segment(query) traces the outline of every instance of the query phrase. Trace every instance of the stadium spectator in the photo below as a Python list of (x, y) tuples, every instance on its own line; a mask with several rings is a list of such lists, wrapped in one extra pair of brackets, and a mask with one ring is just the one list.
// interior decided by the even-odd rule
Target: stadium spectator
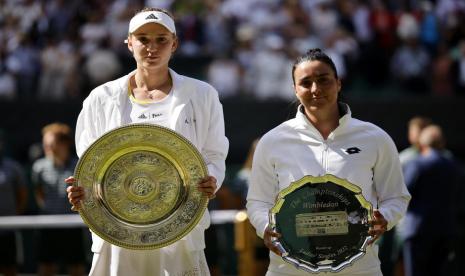
[(465, 39), (462, 39), (458, 45), (456, 52), (457, 52), (457, 56), (452, 68), (454, 82), (455, 86), (455, 91), (458, 93), (456, 94), (465, 95)]
[(6, 100), (10, 100), (8, 101), (14, 100), (17, 96), (16, 86), (15, 79), (13, 76), (7, 69), (5, 62), (6, 53), (3, 45), (0, 45), (0, 99)]
[[(0, 216), (7, 216), (20, 215), (25, 211), (27, 202), (27, 185), (23, 169), (19, 163), (6, 156), (6, 141), (5, 132), (0, 129)], [(12, 276), (17, 275), (17, 256), (18, 250), (17, 245), (16, 230), (0, 230), (0, 274), (7, 276)]]
[[(381, 267), (385, 276), (394, 275), (403, 275), (404, 268), (402, 252), (403, 244), (402, 232), (404, 231), (404, 219), (401, 219), (397, 225), (392, 230), (387, 232), (379, 241), (379, 255), (381, 262)], [(423, 116), (415, 116), (409, 120), (408, 124), (407, 133), (408, 139), (410, 146), (400, 152), (399, 155), (400, 162), (403, 168), (410, 162), (418, 157), (420, 153), (419, 137), (422, 130), (426, 127), (431, 124), (431, 119)]]
[(44, 101), (46, 100), (53, 101), (63, 101), (77, 96), (79, 93), (76, 91), (78, 87), (76, 81), (75, 81), (78, 62), (78, 58), (72, 45), (71, 45), (65, 40), (57, 41), (53, 38), (51, 38), (45, 43), (47, 44), (41, 53), (41, 72), (39, 80), (38, 98)]
[[(433, 59), (432, 63), (431, 82), (431, 89), (433, 95), (442, 96), (453, 96), (456, 94), (455, 89), (456, 89), (454, 81), (455, 81), (453, 72), (454, 68), (454, 60), (450, 52), (447, 48), (444, 43), (440, 42), (436, 49), (436, 54)], [(460, 91), (457, 89), (457, 93)]]
[[(33, 163), (31, 175), (32, 182), (36, 189), (36, 198), (39, 209), (39, 214), (45, 215), (66, 214), (72, 214), (69, 205), (66, 193), (66, 185), (62, 180), (73, 173), (78, 159), (73, 154), (71, 148), (73, 144), (72, 131), (68, 125), (60, 123), (53, 123), (45, 126), (42, 130), (42, 144), (45, 157), (37, 160)], [(84, 231), (80, 228), (49, 228), (39, 230), (38, 235), (38, 240), (37, 253), (39, 264), (38, 274), (43, 276), (60, 274), (61, 265), (65, 266), (70, 275), (84, 275), (86, 262), (84, 245), (83, 241), (84, 237)]]
[[(457, 239), (456, 224), (457, 208), (458, 204), (457, 200), (458, 182), (460, 174), (457, 166), (454, 161), (443, 154), (445, 143), (441, 128), (437, 125), (429, 125), (422, 130), (419, 138), (420, 156), (406, 165), (404, 172), (406, 184), (412, 197), (404, 222), (402, 235), (404, 240), (403, 251), (405, 270), (406, 276), (424, 276), (457, 275), (455, 271), (454, 243)], [(438, 192), (438, 184), (441, 188)]]
[(391, 70), (392, 74), (407, 91), (422, 94), (427, 94), (431, 91), (428, 90), (429, 85), (430, 59), (429, 53), (424, 49), (419, 40), (419, 28), (418, 23), (413, 15), (409, 14), (403, 14), (400, 19), (397, 31), (398, 35), (402, 41), (401, 46), (395, 50), (391, 62)]
[(95, 87), (111, 80), (120, 75), (122, 70), (120, 62), (116, 53), (109, 48), (107, 44), (107, 37), (105, 40), (100, 42), (96, 49), (93, 50), (88, 56), (84, 64), (84, 69), (86, 77), (88, 78), (89, 84), (91, 87)]
[(213, 85), (217, 89), (219, 93), (220, 99), (229, 98), (233, 97), (238, 95), (241, 89), (240, 72), (240, 67), (237, 61), (233, 59), (229, 56), (224, 55), (216, 59), (209, 64), (207, 74), (207, 81)]
[(33, 99), (37, 97), (37, 93), (36, 88), (38, 83), (38, 79), (40, 71), (40, 57), (38, 49), (35, 46), (30, 34), (21, 34), (18, 41), (19, 45), (11, 53), (7, 58), (6, 62), (8, 70), (14, 74), (16, 78), (16, 83), (19, 99)]
[(248, 84), (245, 90), (250, 91), (252, 97), (262, 100), (278, 99), (290, 101), (293, 99), (292, 86), (292, 81), (290, 78), (287, 70), (292, 62), (285, 52), (282, 51), (285, 46), (283, 39), (279, 36), (275, 34), (267, 34), (263, 39), (261, 49), (256, 51), (249, 69), (245, 74), (247, 74), (254, 81)]
[(416, 159), (419, 154), (420, 147), (419, 142), (419, 137), (422, 130), (426, 127), (432, 123), (431, 119), (426, 117), (420, 116), (415, 116), (409, 120), (408, 125), (408, 130), (407, 134), (410, 145), (409, 147), (403, 150), (399, 154), (399, 158), (402, 165), (405, 166), (409, 162), (414, 159)]

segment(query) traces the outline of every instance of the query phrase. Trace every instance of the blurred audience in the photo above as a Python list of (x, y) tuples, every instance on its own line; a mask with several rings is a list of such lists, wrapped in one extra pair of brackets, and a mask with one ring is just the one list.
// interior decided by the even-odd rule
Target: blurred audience
[[(71, 128), (65, 124), (59, 123), (53, 123), (46, 126), (42, 129), (44, 157), (35, 161), (32, 167), (31, 178), (33, 183), (36, 188), (36, 196), (37, 204), (40, 208), (39, 213), (43, 215), (66, 214), (72, 214), (68, 201), (64, 179), (73, 174), (78, 159), (72, 154), (73, 138)], [(47, 228), (39, 230), (37, 254), (39, 263), (38, 273), (45, 276), (58, 274), (62, 264), (67, 266), (69, 275), (85, 275), (85, 257), (83, 239), (83, 232), (82, 228), (61, 228), (59, 229)], [(74, 237), (72, 240), (68, 237)]]
[(262, 39), (260, 49), (255, 51), (251, 62), (251, 66), (245, 73), (251, 80), (244, 89), (249, 92), (249, 96), (260, 100), (281, 99), (292, 101), (294, 95), (292, 85), (292, 80), (291, 75), (287, 68), (292, 67), (292, 60), (284, 53), (285, 44), (282, 38), (275, 34), (270, 34)]
[(6, 62), (7, 70), (12, 73), (15, 78), (17, 93), (20, 99), (33, 99), (37, 97), (37, 87), (40, 70), (40, 54), (39, 50), (34, 43), (33, 39), (30, 34), (23, 34), (19, 34), (18, 44), (8, 55), (7, 53)]
[(456, 58), (453, 65), (453, 77), (455, 85), (455, 90), (456, 92), (462, 94), (460, 95), (465, 95), (465, 39), (462, 39), (459, 43), (456, 50)]
[[(336, 62), (342, 78), (380, 86), (391, 81), (399, 81), (402, 93), (414, 92), (425, 95), (452, 96), (465, 93), (464, 45), (465, 37), (465, 2), (454, 0), (391, 1), (387, 0), (252, 0), (244, 1), (222, 0), (137, 1), (119, 0), (98, 1), (28, 0), (0, 0), (0, 99), (10, 100), (39, 98), (43, 100), (61, 101), (88, 95), (88, 80), (97, 84), (105, 81), (109, 75), (117, 75), (128, 71), (130, 58), (123, 42), (127, 32), (127, 22), (136, 10), (148, 5), (164, 6), (176, 15), (178, 34), (184, 45), (176, 53), (174, 59), (205, 58), (190, 70), (209, 72), (203, 78), (217, 79), (226, 76), (229, 84), (224, 87), (224, 97), (245, 96), (262, 100), (273, 98), (292, 100), (286, 97), (289, 83), (286, 63), (308, 49), (315, 47), (324, 48)], [(109, 73), (102, 77), (102, 68), (111, 69)], [(225, 66), (225, 53), (230, 53)], [(431, 80), (428, 72), (434, 73)]]
[(40, 59), (42, 64), (41, 73), (39, 79), (38, 99), (45, 101), (64, 101), (77, 96), (78, 92), (78, 89), (75, 76), (77, 69), (78, 58), (73, 46), (69, 41), (63, 40), (58, 44), (54, 38), (50, 38), (42, 50)]
[(394, 77), (406, 90), (419, 94), (425, 94), (429, 93), (428, 89), (429, 85), (428, 80), (430, 77), (429, 73), (430, 71), (430, 56), (420, 43), (419, 38), (419, 28), (418, 23), (412, 14), (404, 14), (400, 16), (397, 32), (402, 44), (395, 50), (391, 62), (391, 72)]
[[(20, 164), (6, 156), (6, 140), (5, 133), (0, 128), (0, 216), (12, 216), (21, 214), (26, 210), (27, 196), (27, 185), (23, 170)], [(17, 275), (17, 254), (18, 252), (16, 235), (19, 234), (14, 230), (0, 230), (0, 274), (7, 276)]]
[(238, 95), (241, 89), (240, 74), (240, 67), (237, 61), (233, 59), (230, 56), (222, 55), (216, 59), (211, 62), (208, 68), (207, 75), (207, 81), (216, 88), (219, 94), (220, 99), (229, 98), (233, 97)]
[[(433, 95), (442, 96), (453, 96), (455, 89), (454, 84), (454, 80), (453, 67), (454, 61), (448, 51), (444, 43), (440, 43), (436, 48), (436, 55), (432, 61), (431, 70), (431, 91)], [(460, 88), (456, 90), (459, 92)]]
[(88, 81), (88, 85), (94, 87), (106, 82), (112, 80), (121, 74), (122, 70), (120, 61), (117, 56), (115, 52), (110, 49), (103, 41), (89, 54), (87, 61), (86, 59), (83, 70)]
[(15, 79), (12, 73), (8, 71), (6, 65), (5, 61), (6, 57), (6, 53), (4, 48), (3, 45), (0, 45), (0, 100), (6, 100), (10, 101), (15, 99), (17, 96), (17, 91), (16, 86)]

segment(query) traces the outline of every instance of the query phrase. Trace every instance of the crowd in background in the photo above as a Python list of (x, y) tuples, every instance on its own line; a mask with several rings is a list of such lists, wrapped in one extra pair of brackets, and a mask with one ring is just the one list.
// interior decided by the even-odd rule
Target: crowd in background
[(376, 96), (382, 88), (394, 84), (392, 91), (402, 94), (438, 95), (445, 96), (465, 94), (465, 2), (461, 0), (251, 0), (244, 1), (226, 0), (148, 0), (144, 1), (114, 0), (67, 1), (61, 0), (0, 0), (0, 98), (11, 100), (37, 99), (45, 101), (60, 101), (83, 98), (97, 85), (126, 73), (132, 60), (126, 46), (123, 42), (127, 35), (127, 23), (136, 11), (147, 5), (165, 8), (174, 13), (181, 46), (174, 57), (191, 63), (191, 73), (204, 78), (217, 88), (222, 98), (243, 96), (264, 100), (275, 98), (293, 101), (290, 65), (295, 58), (309, 48), (320, 47), (332, 57), (348, 91), (367, 90), (367, 94)]

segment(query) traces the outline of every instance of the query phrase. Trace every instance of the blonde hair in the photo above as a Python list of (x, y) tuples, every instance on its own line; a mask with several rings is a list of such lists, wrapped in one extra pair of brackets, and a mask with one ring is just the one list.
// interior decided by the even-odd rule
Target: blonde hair
[(416, 126), (421, 130), (428, 126), (432, 124), (432, 120), (430, 118), (421, 116), (416, 116), (409, 120), (408, 125), (410, 127)]
[(420, 135), (419, 140), (420, 145), (427, 147), (429, 147), (435, 149), (440, 149), (438, 150), (444, 149), (445, 145), (445, 140), (442, 131), (441, 127), (433, 124), (428, 126), (423, 129)]
[(72, 135), (72, 130), (67, 124), (56, 122), (54, 123), (49, 124), (42, 128), (42, 136), (46, 136), (44, 134), (51, 133), (56, 137), (59, 142), (62, 142), (70, 144), (73, 142)]

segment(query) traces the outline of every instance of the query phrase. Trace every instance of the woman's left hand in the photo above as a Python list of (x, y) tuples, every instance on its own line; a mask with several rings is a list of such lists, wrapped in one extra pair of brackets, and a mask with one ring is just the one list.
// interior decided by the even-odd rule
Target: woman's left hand
[(207, 195), (209, 199), (211, 199), (215, 198), (215, 192), (217, 188), (217, 181), (215, 177), (211, 176), (207, 176), (207, 177), (203, 179), (199, 182), (198, 187), (199, 191), (200, 191)]
[(373, 213), (373, 218), (370, 222), (371, 226), (368, 232), (368, 234), (372, 236), (373, 237), (368, 243), (368, 245), (373, 244), (386, 230), (387, 232), (387, 226), (388, 222), (387, 221), (384, 217), (379, 211), (379, 210), (375, 209)]

